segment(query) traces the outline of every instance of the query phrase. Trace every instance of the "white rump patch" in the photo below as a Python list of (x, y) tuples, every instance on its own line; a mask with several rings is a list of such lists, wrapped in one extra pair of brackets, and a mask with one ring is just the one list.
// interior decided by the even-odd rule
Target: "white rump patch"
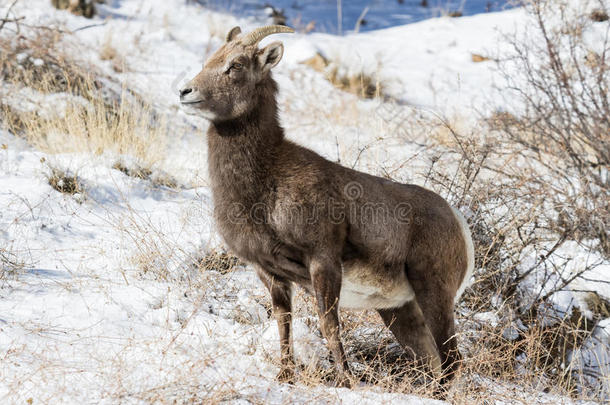
[(474, 246), (471, 235), (470, 229), (465, 219), (461, 213), (455, 208), (451, 207), (456, 218), (459, 222), (463, 238), (464, 238), (467, 257), (467, 270), (463, 280), (458, 290), (454, 299), (455, 304), (458, 301), (465, 289), (471, 285), (472, 281), (472, 276), (474, 268)]
[(378, 309), (397, 308), (401, 307), (407, 302), (414, 299), (415, 295), (413, 290), (408, 281), (403, 271), (398, 280), (387, 280), (391, 288), (383, 288), (378, 286), (367, 284), (358, 278), (347, 275), (343, 276), (340, 295), (339, 306), (344, 308), (361, 309)]

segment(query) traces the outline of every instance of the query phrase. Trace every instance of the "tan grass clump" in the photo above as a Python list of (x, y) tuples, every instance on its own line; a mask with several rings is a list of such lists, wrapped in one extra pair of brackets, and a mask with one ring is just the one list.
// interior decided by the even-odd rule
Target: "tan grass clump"
[(50, 173), (48, 176), (48, 181), (51, 186), (57, 191), (66, 194), (70, 195), (81, 194), (84, 192), (84, 187), (80, 179), (75, 175), (73, 175), (63, 170), (54, 167), (50, 167)]
[[(107, 152), (129, 155), (138, 160), (142, 166), (149, 168), (163, 160), (165, 151), (167, 128), (165, 118), (161, 117), (136, 94), (123, 87), (122, 91), (118, 93), (102, 83), (113, 82), (113, 78), (105, 77), (90, 66), (84, 66), (64, 53), (59, 45), (63, 35), (60, 31), (48, 30), (34, 30), (18, 40), (11, 38), (0, 39), (0, 68), (4, 76), (3, 102), (0, 106), (0, 115), (4, 128), (25, 138), (29, 143), (43, 151), (51, 154), (77, 152), (86, 152), (98, 155)], [(22, 95), (24, 89), (36, 96), (36, 109), (23, 107), (29, 100)], [(58, 96), (63, 104), (61, 112), (57, 110)]]
[(62, 30), (46, 29), (30, 31), (19, 36), (0, 37), (0, 70), (2, 74), (4, 84), (9, 83), (24, 87), (26, 86), (34, 90), (47, 93), (68, 92), (79, 94), (95, 89), (99, 89), (100, 84), (95, 81), (91, 73), (93, 69), (74, 62), (71, 57), (61, 51), (60, 42), (64, 36)]
[(112, 69), (116, 72), (120, 73), (126, 70), (124, 57), (122, 56), (116, 48), (113, 43), (113, 35), (109, 32), (105, 37), (99, 52), (100, 59), (106, 61), (110, 61)]
[(212, 250), (200, 259), (196, 261), (196, 267), (201, 271), (207, 271), (212, 270), (220, 272), (222, 274), (226, 274), (231, 272), (244, 265), (239, 259), (238, 257), (230, 253), (223, 251)]
[(330, 61), (319, 53), (315, 53), (317, 54), (302, 63), (319, 72), (324, 73), (326, 79), (336, 87), (344, 91), (352, 93), (362, 98), (370, 99), (373, 98), (378, 98), (383, 96), (383, 89), (379, 77), (370, 75), (362, 72), (350, 76), (342, 73), (338, 66)]

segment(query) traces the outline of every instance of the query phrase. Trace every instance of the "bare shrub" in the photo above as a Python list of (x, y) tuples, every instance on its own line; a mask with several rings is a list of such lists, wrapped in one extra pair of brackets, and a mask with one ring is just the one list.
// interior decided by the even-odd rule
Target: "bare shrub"
[[(533, 0), (526, 5), (534, 22), (523, 35), (507, 38), (513, 49), (512, 56), (499, 62), (506, 75), (509, 89), (520, 97), (513, 109), (494, 113), (478, 126), (465, 130), (443, 120), (431, 138), (441, 142), (442, 148), (430, 162), (425, 182), (467, 214), (475, 241), (476, 253), (476, 283), (466, 291), (460, 306), (460, 336), (466, 347), (462, 376), (477, 375), (579, 398), (609, 398), (606, 376), (610, 371), (609, 351), (605, 343), (599, 324), (607, 319), (606, 304), (592, 291), (576, 291), (575, 282), (587, 277), (596, 267), (607, 262), (610, 255), (609, 235), (610, 217), (608, 170), (610, 166), (610, 105), (607, 98), (610, 85), (610, 26), (595, 26), (585, 8), (573, 9), (563, 0)], [(564, 302), (561, 297), (573, 297), (579, 293), (586, 303)], [(574, 247), (586, 253), (586, 257), (571, 254)], [(594, 356), (590, 348), (596, 345), (601, 348)]]
[[(587, 13), (585, 7), (573, 8), (566, 0), (530, 0), (526, 6), (534, 21), (533, 25), (521, 35), (509, 39), (512, 49), (512, 57), (501, 64), (508, 82), (508, 87), (518, 95), (519, 103), (517, 117), (510, 114), (499, 114), (490, 122), (503, 138), (507, 138), (523, 147), (523, 158), (536, 162), (541, 171), (550, 175), (556, 183), (556, 191), (547, 195), (553, 200), (557, 217), (553, 222), (558, 231), (572, 234), (578, 240), (594, 239), (598, 241), (598, 249), (610, 257), (610, 207), (607, 196), (610, 192), (608, 173), (610, 158), (610, 25), (606, 23), (605, 27), (596, 26)], [(549, 181), (542, 176), (539, 181)]]
[[(600, 259), (582, 263), (579, 257), (565, 256), (566, 248), (580, 238), (578, 229), (571, 227), (558, 228), (554, 201), (564, 198), (569, 191), (561, 189), (558, 180), (547, 174), (544, 181), (532, 175), (533, 171), (524, 164), (523, 149), (491, 137), (481, 139), (479, 127), (473, 134), (462, 135), (444, 122), (454, 140), (454, 149), (431, 162), (426, 182), (468, 215), (476, 248), (475, 283), (465, 292), (459, 307), (459, 335), (466, 347), (461, 375), (479, 375), (521, 385), (526, 383), (538, 390), (553, 391), (576, 397), (594, 398), (602, 389), (596, 382), (584, 388), (582, 374), (587, 371), (577, 362), (572, 360), (572, 354), (581, 350), (592, 337), (602, 316), (585, 316), (574, 302), (566, 308), (556, 302), (561, 294), (572, 290), (575, 281), (603, 263)], [(453, 173), (447, 167), (458, 168)]]

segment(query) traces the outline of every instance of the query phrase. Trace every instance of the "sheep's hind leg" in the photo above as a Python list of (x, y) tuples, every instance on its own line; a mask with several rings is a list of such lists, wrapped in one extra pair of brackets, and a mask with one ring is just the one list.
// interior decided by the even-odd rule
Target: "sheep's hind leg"
[(378, 312), (386, 325), (392, 332), (403, 348), (407, 351), (412, 351), (416, 361), (421, 362), (427, 366), (435, 379), (440, 378), (442, 372), (440, 356), (433, 336), (425, 321), (423, 313), (415, 298), (405, 303), (402, 307), (393, 309), (378, 309)]

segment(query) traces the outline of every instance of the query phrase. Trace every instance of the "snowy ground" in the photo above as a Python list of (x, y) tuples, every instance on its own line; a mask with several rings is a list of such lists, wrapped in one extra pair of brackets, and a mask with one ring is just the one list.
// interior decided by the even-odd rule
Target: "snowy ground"
[[(178, 179), (179, 189), (160, 187), (112, 168), (118, 156), (82, 154), (47, 155), (3, 130), (0, 139), (0, 246), (12, 252), (24, 267), (0, 279), (0, 403), (124, 403), (222, 401), (241, 403), (385, 403), (432, 404), (436, 401), (386, 392), (364, 385), (353, 390), (325, 387), (289, 386), (276, 383), (278, 351), (276, 326), (269, 317), (267, 292), (247, 266), (229, 273), (196, 271), (194, 262), (223, 245), (210, 222), (211, 200), (206, 178), (205, 121), (181, 112), (176, 93), (181, 84), (198, 72), (203, 61), (221, 42), (228, 29), (239, 23), (246, 30), (255, 23), (184, 2), (125, 0), (99, 7), (101, 16), (91, 21), (52, 9), (46, 0), (33, 0), (16, 4), (15, 15), (24, 15), (29, 24), (60, 22), (72, 31), (94, 23), (100, 25), (76, 31), (66, 43), (66, 50), (116, 76), (170, 118), (177, 136), (169, 141), (162, 169)], [(503, 95), (492, 91), (500, 77), (489, 63), (472, 63), (471, 54), (491, 55), (499, 50), (499, 32), (510, 30), (525, 20), (523, 10), (513, 10), (457, 19), (441, 18), (364, 34), (340, 37), (324, 34), (278, 36), (285, 44), (285, 57), (275, 73), (281, 89), (282, 120), (290, 137), (329, 158), (377, 174), (391, 172), (397, 179), (419, 183), (423, 166), (421, 133), (414, 129), (409, 140), (392, 132), (396, 123), (386, 117), (393, 114), (377, 101), (363, 101), (335, 89), (320, 74), (299, 63), (319, 52), (348, 69), (367, 69), (380, 75), (394, 98), (422, 107), (416, 112), (462, 114), (483, 109), (490, 111), (502, 105)], [(327, 353), (314, 323), (305, 317), (295, 320), (297, 358), (306, 363)], [(59, 193), (48, 185), (49, 166), (70, 170), (83, 180), (85, 192), (77, 197)], [(126, 71), (115, 74), (109, 61), (101, 61), (98, 51), (108, 39), (124, 59)], [(539, 403), (571, 403), (566, 399), (540, 394)], [(610, 266), (599, 267), (595, 279), (607, 279)], [(577, 246), (568, 253), (595, 261)], [(594, 286), (609, 300), (608, 283)], [(411, 170), (395, 170), (407, 161)], [(1, 3), (0, 16), (7, 6)]]

